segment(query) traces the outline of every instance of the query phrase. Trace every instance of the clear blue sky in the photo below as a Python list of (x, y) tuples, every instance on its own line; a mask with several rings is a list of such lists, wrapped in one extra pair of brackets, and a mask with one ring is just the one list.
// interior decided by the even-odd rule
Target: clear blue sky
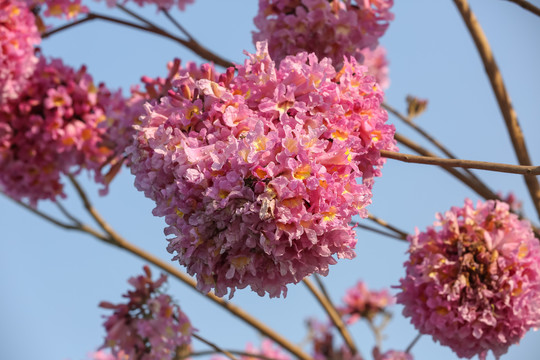
[[(102, 300), (118, 301), (127, 288), (126, 278), (140, 273), (144, 263), (130, 255), (86, 236), (56, 228), (32, 215), (5, 198), (0, 198), (0, 225), (3, 231), (0, 241), (0, 359), (81, 360), (100, 345), (104, 336), (102, 312), (96, 305)], [(478, 56), (452, 1), (410, 0), (396, 2), (394, 10), (396, 17), (382, 41), (387, 48), (390, 62), (391, 86), (387, 93), (387, 102), (403, 111), (407, 93), (430, 99), (428, 111), (417, 121), (462, 158), (515, 163), (515, 158), (499, 112)], [(196, 56), (168, 40), (115, 25), (95, 21), (57, 35), (43, 42), (42, 47), (46, 55), (59, 57), (72, 66), (87, 64), (96, 81), (105, 81), (110, 88), (122, 87), (125, 91), (143, 75), (165, 75), (165, 63), (175, 57), (201, 62)], [(509, 2), (498, 0), (486, 1), (476, 0), (470, 2), (490, 40), (527, 139), (533, 163), (540, 164), (540, 109), (538, 98), (540, 91), (539, 47), (540, 19)], [(435, 213), (463, 203), (465, 196), (477, 200), (476, 195), (438, 168), (421, 165), (410, 165), (389, 160), (376, 184), (371, 212), (410, 232), (417, 226), (421, 229), (433, 222)], [(256, 1), (197, 0), (185, 13), (173, 12), (174, 16), (206, 46), (236, 62), (243, 62), (242, 50), (254, 51), (251, 41), (252, 19), (256, 12)], [(86, 176), (81, 176), (96, 206), (116, 229), (129, 240), (167, 260), (172, 256), (165, 251), (164, 220), (151, 216), (152, 202), (134, 189), (132, 176), (124, 170), (112, 185), (109, 197), (100, 198)], [(396, 285), (403, 272), (405, 244), (364, 231), (358, 231), (357, 259), (338, 262), (325, 280), (334, 300), (340, 300), (346, 289), (362, 278), (373, 290)], [(303, 285), (290, 286), (287, 300), (262, 298), (246, 290), (237, 292), (234, 301), (295, 342), (301, 342), (306, 334), (304, 320), (310, 316), (324, 318), (322, 311)], [(170, 290), (203, 336), (226, 348), (243, 349), (248, 341), (259, 344), (259, 335), (188, 287), (171, 280)], [(400, 306), (392, 307), (394, 318), (387, 330), (383, 349), (404, 349), (417, 333), (401, 314)], [(480, 176), (496, 190), (514, 192), (524, 200), (526, 214), (535, 217), (523, 181), (519, 176), (481, 172)], [(540, 352), (540, 333), (530, 332), (519, 346), (513, 346), (503, 359), (538, 360)], [(412, 351), (416, 360), (448, 360), (457, 358), (452, 352), (435, 344), (424, 335)], [(374, 340), (365, 326), (354, 325), (351, 330), (363, 354), (368, 358)], [(77, 214), (82, 214), (82, 207), (71, 190), (64, 205)], [(398, 130), (421, 141), (392, 117)], [(114, 12), (91, 0), (90, 5), (102, 12)], [(196, 349), (207, 349), (195, 340)], [(153, 7), (145, 14), (155, 16)], [(162, 16), (158, 23), (167, 24)]]

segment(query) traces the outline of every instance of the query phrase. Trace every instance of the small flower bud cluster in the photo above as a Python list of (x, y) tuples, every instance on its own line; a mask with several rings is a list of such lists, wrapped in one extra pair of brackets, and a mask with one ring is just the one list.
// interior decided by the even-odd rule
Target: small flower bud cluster
[(338, 68), (343, 62), (343, 58), (353, 56), (361, 63), (362, 57), (361, 50), (367, 48), (373, 49), (378, 45), (378, 40), (387, 29), (389, 21), (393, 19), (393, 14), (389, 11), (393, 4), (393, 0), (364, 0), (354, 2), (350, 0), (259, 0), (259, 11), (253, 22), (260, 31), (252, 33), (254, 42), (268, 40), (269, 52), (273, 59), (278, 63), (288, 55), (293, 55), (303, 51), (315, 53), (319, 58), (329, 57)]
[(409, 237), (410, 245), (410, 259), (405, 263), (406, 277), (402, 279), (397, 301), (405, 306), (403, 312), (421, 333), (432, 335), (435, 340), (449, 347), (460, 357), (470, 358), (477, 355), (483, 360), (490, 349), (497, 358), (507, 352), (509, 346), (519, 341), (529, 329), (540, 326), (540, 244), (534, 235), (528, 222), (520, 221), (516, 215), (510, 213), (508, 204), (497, 201), (478, 202), (476, 209), (470, 200), (466, 200), (463, 208), (454, 207), (443, 215), (439, 214), (435, 226)]
[(374, 175), (378, 177), (384, 160), (379, 155), (380, 149), (394, 149), (393, 126), (385, 124), (388, 114), (381, 108), (382, 92), (371, 76), (366, 76), (366, 68), (358, 65), (354, 59), (346, 61), (342, 70), (337, 73), (326, 58), (319, 62), (314, 54), (301, 53), (283, 60), (278, 69), (268, 55), (265, 43), (259, 43), (257, 54), (251, 55), (235, 76), (232, 67), (220, 76), (207, 64), (195, 73), (183, 69), (173, 83), (174, 89), (157, 104), (147, 104), (131, 154), (131, 170), (136, 177), (135, 186), (156, 202), (155, 215), (164, 216), (168, 226), (166, 233), (171, 236), (168, 250), (176, 253), (175, 259), (187, 267), (188, 272), (197, 277), (199, 289), (206, 292), (213, 288), (218, 296), (249, 286), (260, 295), (278, 296), (286, 291), (286, 284), (298, 282), (313, 272), (326, 274), (336, 255), (341, 258), (354, 257), (355, 235), (349, 223), (353, 215), (367, 216), (365, 208), (370, 202)]
[(356, 286), (349, 289), (343, 299), (345, 306), (339, 309), (341, 313), (346, 317), (347, 323), (352, 324), (362, 318), (365, 318), (371, 320), (378, 314), (382, 312), (388, 306), (393, 304), (395, 300), (386, 289), (379, 291), (370, 291), (362, 281), (359, 281)]
[(81, 0), (25, 0), (30, 8), (34, 8), (38, 7), (47, 6), (43, 12), (43, 16), (50, 17), (64, 18), (69, 20), (77, 17), (81, 13), (88, 13), (89, 9), (85, 6), (81, 4)]
[(11, 99), (16, 99), (19, 94), (23, 91), (27, 84), (27, 80), (33, 72), (37, 63), (37, 58), (34, 53), (34, 47), (40, 43), (41, 39), (37, 28), (35, 24), (35, 18), (33, 14), (23, 1), (0, 0), (0, 105)]
[(160, 291), (167, 279), (167, 275), (162, 274), (158, 280), (152, 281), (150, 267), (144, 266), (145, 275), (130, 278), (128, 282), (135, 288), (122, 296), (128, 299), (127, 303), (114, 304), (107, 302), (102, 302), (99, 307), (114, 310), (113, 314), (108, 317), (104, 324), (107, 334), (103, 348), (110, 348), (114, 359), (121, 359), (158, 360), (175, 359), (177, 354), (183, 352), (190, 343), (193, 329), (187, 317), (173, 301), (170, 296)]
[(110, 181), (121, 165), (123, 151), (131, 139), (131, 119), (126, 116), (125, 101), (120, 93), (112, 93), (101, 83), (97, 88), (84, 67), (76, 71), (64, 65), (60, 59), (47, 60), (41, 56), (34, 73), (25, 89), (18, 98), (0, 105), (0, 188), (10, 196), (18, 200), (26, 198), (34, 205), (40, 200), (45, 199), (55, 200), (58, 196), (64, 196), (62, 184), (59, 177), (64, 174), (73, 174), (85, 168), (94, 172), (96, 181), (107, 186)]

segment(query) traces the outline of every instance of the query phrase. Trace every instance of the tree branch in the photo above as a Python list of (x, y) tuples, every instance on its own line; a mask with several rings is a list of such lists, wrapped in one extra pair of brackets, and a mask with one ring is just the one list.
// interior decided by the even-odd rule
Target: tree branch
[[(492, 89), (496, 97), (500, 110), (502, 114), (517, 157), (520, 165), (528, 166), (532, 165), (526, 146), (524, 137), (518, 121), (516, 113), (512, 106), (510, 98), (505, 87), (503, 79), (492, 52), (488, 41), (476, 17), (469, 6), (467, 0), (453, 0), (460, 13), (473, 39), (477, 49), (480, 55), (486, 72), (491, 84)], [(531, 175), (525, 175), (525, 181), (527, 186), (533, 203), (539, 217), (540, 217), (540, 186), (536, 177)]]
[(340, 315), (337, 310), (331, 302), (319, 292), (310, 280), (306, 276), (303, 280), (304, 283), (310, 291), (315, 297), (324, 309), (339, 332), (353, 355), (359, 353), (353, 340)]
[[(82, 188), (74, 178), (70, 175), (70, 179), (75, 187), (79, 196), (88, 212), (109, 236), (107, 242), (131, 253), (153, 264), (176, 278), (192, 288), (198, 291), (196, 281), (186, 274), (170, 264), (151, 254), (129, 242), (113, 230), (103, 219), (90, 202), (87, 196)], [(304, 360), (312, 360), (312, 358), (301, 349), (257, 319), (239, 307), (219, 297), (212, 293), (202, 294), (224, 308), (240, 319), (248, 324), (265, 336), (271, 339), (275, 342), (298, 358)]]
[(109, 16), (96, 13), (89, 13), (86, 17), (80, 20), (60, 27), (43, 34), (43, 38), (48, 37), (58, 32), (91, 20), (97, 19), (125, 26), (159, 35), (174, 41), (189, 49), (201, 57), (218, 65), (226, 68), (235, 66), (232, 62), (224, 59), (201, 45), (193, 39), (187, 40), (180, 38), (169, 33), (156, 25), (149, 25), (145, 26)]
[(487, 162), (470, 160), (456, 159), (450, 159), (426, 156), (418, 156), (414, 155), (381, 150), (381, 156), (405, 162), (433, 165), (437, 165), (443, 167), (451, 167), (470, 168), (493, 171), (498, 172), (518, 174), (536, 175), (540, 175), (540, 166), (526, 166)]
[(540, 8), (536, 7), (536, 6), (525, 0), (506, 0), (506, 1), (514, 3), (529, 11), (534, 14), (538, 16), (540, 16)]
[(221, 348), (215, 344), (207, 340), (195, 333), (193, 333), (192, 336), (200, 341), (213, 348), (216, 352), (221, 353), (228, 357), (231, 360), (237, 360), (237, 359), (232, 353), (227, 350)]

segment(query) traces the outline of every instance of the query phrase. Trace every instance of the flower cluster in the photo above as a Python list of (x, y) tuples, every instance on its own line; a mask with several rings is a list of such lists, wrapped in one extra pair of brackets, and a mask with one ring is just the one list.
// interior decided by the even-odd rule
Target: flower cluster
[(470, 358), (478, 354), (483, 360), (490, 349), (497, 358), (506, 352), (510, 345), (518, 342), (529, 329), (540, 325), (540, 243), (534, 236), (529, 223), (519, 220), (517, 216), (511, 213), (507, 204), (497, 201), (478, 202), (476, 210), (470, 200), (466, 200), (463, 208), (454, 207), (443, 215), (439, 214), (435, 226), (409, 237), (410, 245), (410, 259), (405, 263), (407, 276), (401, 280), (401, 291), (396, 300), (404, 306), (403, 314), (408, 317), (421, 333), (432, 335), (434, 339), (449, 347), (460, 357)]
[(362, 281), (359, 281), (356, 286), (349, 289), (343, 299), (345, 306), (340, 308), (340, 312), (347, 318), (347, 323), (351, 324), (362, 318), (372, 319), (389, 305), (394, 304), (394, 299), (387, 290), (375, 291), (370, 291)]
[(349, 223), (353, 215), (366, 216), (365, 206), (370, 203), (373, 177), (379, 175), (383, 162), (379, 150), (394, 149), (393, 126), (385, 124), (388, 114), (381, 108), (382, 92), (371, 76), (352, 58), (338, 74), (327, 58), (317, 62), (316, 55), (303, 53), (283, 60), (278, 69), (268, 55), (265, 43), (259, 43), (257, 53), (248, 58), (235, 77), (232, 67), (223, 75), (216, 75), (210, 66), (195, 72), (181, 70), (172, 90), (157, 105), (146, 104), (146, 115), (142, 116), (135, 143), (129, 150), (136, 187), (157, 203), (153, 215), (164, 216), (168, 226), (165, 233), (170, 235), (168, 250), (176, 253), (175, 260), (186, 266), (189, 273), (197, 276), (199, 290), (206, 291), (214, 288), (218, 297), (248, 285), (260, 295), (279, 296), (286, 293), (286, 284), (295, 283), (313, 272), (326, 274), (336, 255), (341, 258), (354, 257), (355, 235)]
[(363, 57), (362, 65), (367, 66), (369, 74), (375, 77), (376, 81), (382, 88), (386, 90), (390, 84), (388, 64), (388, 61), (386, 57), (386, 52), (385, 48), (380, 45), (372, 51), (370, 48), (365, 48), (360, 51)]
[[(260, 359), (259, 355), (269, 359), (282, 360), (289, 360), (292, 358), (284, 353), (282, 349), (280, 348), (270, 340), (265, 338), (262, 341), (260, 348), (257, 347), (250, 343), (247, 344), (246, 349), (246, 354), (251, 354), (256, 356), (243, 355), (238, 358), (241, 360), (255, 360)], [(214, 356), (211, 360), (224, 360), (229, 358), (222, 356)]]
[(353, 2), (349, 0), (259, 0), (259, 11), (254, 22), (259, 31), (252, 34), (254, 42), (266, 40), (269, 45), (269, 53), (276, 62), (280, 62), (288, 55), (293, 55), (303, 51), (314, 52), (319, 58), (326, 57), (331, 58), (334, 64), (340, 66), (343, 62), (344, 57), (355, 56), (361, 63), (362, 55), (361, 50), (365, 48), (376, 48), (379, 39), (387, 29), (389, 21), (393, 19), (393, 15), (389, 10), (393, 4), (393, 0), (365, 0)]
[(157, 360), (174, 359), (177, 353), (183, 352), (190, 343), (193, 329), (187, 317), (173, 301), (170, 296), (161, 292), (161, 288), (168, 278), (163, 273), (158, 280), (152, 281), (150, 267), (144, 266), (145, 274), (130, 278), (128, 282), (135, 288), (122, 296), (128, 299), (127, 303), (114, 304), (107, 302), (100, 303), (100, 307), (114, 310), (113, 314), (109, 316), (104, 324), (107, 334), (103, 348), (110, 348), (115, 359), (125, 357), (129, 359), (150, 360)]
[(30, 8), (46, 6), (45, 10), (42, 14), (48, 17), (53, 17), (69, 19), (73, 19), (77, 17), (80, 13), (88, 13), (89, 9), (85, 6), (81, 4), (81, 0), (25, 0)]
[(20, 94), (19, 98), (0, 105), (0, 188), (10, 196), (16, 199), (27, 198), (33, 206), (41, 199), (54, 199), (58, 196), (63, 196), (63, 186), (60, 181), (61, 174), (75, 173), (85, 168), (94, 172), (96, 180), (106, 186), (121, 164), (123, 150), (131, 140), (131, 120), (125, 116), (125, 101), (119, 92), (113, 94), (101, 83), (97, 88), (85, 68), (75, 71), (57, 59), (49, 61), (41, 57), (26, 89)]
[[(129, 1), (133, 1), (138, 5), (142, 7), (148, 4), (152, 4), (156, 5), (159, 9), (170, 10), (175, 4), (181, 11), (185, 10), (186, 5), (194, 3), (195, 0), (120, 0), (124, 4)], [(108, 7), (115, 7), (119, 1), (115, 0), (105, 0)]]
[(37, 62), (37, 58), (34, 53), (34, 46), (38, 45), (41, 39), (37, 28), (35, 24), (35, 17), (23, 1), (0, 0), (0, 105), (10, 99), (15, 99), (26, 86), (27, 80), (34, 70)]
[(314, 360), (363, 360), (363, 357), (359, 354), (353, 355), (349, 347), (344, 344), (337, 346), (334, 342), (334, 334), (333, 330), (335, 329), (331, 323), (324, 324), (312, 319), (309, 319), (308, 324), (313, 350), (313, 356)]
[(113, 355), (113, 354), (106, 352), (103, 350), (99, 350), (89, 354), (88, 357), (91, 360), (130, 360), (129, 356), (127, 355), (122, 351), (120, 351)]
[(404, 352), (400, 351), (390, 350), (380, 355), (374, 357), (375, 360), (413, 360), (413, 356), (411, 354)]

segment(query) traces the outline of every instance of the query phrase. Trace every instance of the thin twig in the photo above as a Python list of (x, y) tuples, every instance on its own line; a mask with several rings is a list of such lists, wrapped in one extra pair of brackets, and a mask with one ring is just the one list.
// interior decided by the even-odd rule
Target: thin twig
[[(410, 117), (404, 115), (394, 108), (387, 103), (383, 103), (382, 106), (384, 108), (413, 129), (430, 142), (444, 154), (449, 158), (458, 158), (451, 151), (440, 142), (432, 136), (426, 131), (418, 125), (413, 122)], [(469, 174), (470, 177), (478, 181), (480, 181), (473, 172), (468, 169), (464, 169), (465, 172)]]
[(540, 16), (540, 8), (539, 8), (527, 1), (523, 0), (505, 0), (514, 3), (529, 11), (534, 14), (538, 16)]
[(82, 222), (71, 214), (59, 201), (55, 201), (55, 204), (63, 214), (75, 224), (79, 226), (82, 225)]
[(89, 14), (80, 20), (72, 21), (64, 25), (49, 31), (42, 34), (41, 37), (43, 39), (47, 38), (57, 33), (70, 28), (84, 23), (90, 20), (94, 20), (96, 18)]
[(205, 339), (199, 335), (193, 332), (192, 336), (202, 342), (211, 347), (219, 353), (221, 353), (228, 357), (229, 359), (233, 360), (237, 360), (237, 359), (232, 353), (227, 350), (221, 348), (215, 344)]
[(355, 227), (361, 228), (372, 232), (395, 239), (403, 241), (407, 239), (406, 238), (386, 232), (371, 226), (357, 223), (358, 222), (352, 222), (351, 225)]
[(161, 10), (166, 17), (189, 39), (194, 41), (194, 37), (174, 18), (170, 14), (166, 9), (162, 8)]
[(81, 21), (72, 23), (53, 30), (44, 34), (45, 38), (60, 31), (79, 24), (85, 21), (97, 19), (125, 26), (159, 35), (174, 41), (189, 49), (199, 56), (218, 65), (226, 68), (235, 66), (232, 62), (228, 61), (204, 47), (194, 40), (186, 40), (173, 35), (163, 29), (156, 26), (153, 27), (149, 26), (144, 26), (131, 22), (101, 14), (95, 13), (90, 13)]
[(142, 22), (148, 26), (149, 27), (155, 29), (159, 29), (159, 27), (145, 18), (139, 15), (133, 11), (124, 6), (124, 5), (117, 3), (116, 6), (117, 8), (134, 18)]
[[(262, 360), (279, 360), (281, 359), (272, 358), (261, 354), (249, 352), (234, 350), (226, 350), (230, 353), (244, 357), (253, 358), (258, 358)], [(200, 351), (188, 353), (187, 355), (181, 358), (182, 359), (186, 359), (190, 357), (197, 357), (211, 355), (216, 354), (216, 351), (208, 350), (206, 351)]]
[(310, 291), (315, 297), (324, 309), (330, 318), (332, 322), (336, 327), (338, 331), (349, 348), (353, 356), (358, 353), (358, 351), (350, 334), (337, 310), (331, 302), (319, 292), (310, 280), (306, 276), (303, 280), (304, 283)]
[(328, 300), (328, 301), (332, 303), (332, 300), (328, 291), (321, 278), (319, 274), (315, 273), (314, 272), (313, 276), (318, 286), (323, 294)]
[(471, 168), (498, 172), (518, 174), (536, 175), (540, 175), (540, 166), (527, 166), (506, 164), (471, 160), (457, 159), (449, 159), (437, 157), (424, 156), (420, 156), (408, 154), (393, 152), (385, 150), (381, 150), (381, 156), (405, 162), (422, 164), (435, 165), (446, 167), (450, 167)]
[(390, 230), (396, 234), (402, 239), (406, 239), (408, 235), (408, 233), (390, 224), (386, 221), (373, 215), (373, 214), (369, 213), (368, 215), (368, 219)]
[[(476, 181), (470, 178), (456, 169), (449, 167), (443, 167), (443, 169), (451, 174), (473, 190), (482, 197), (486, 199), (500, 199), (487, 185), (482, 182)], [(419, 154), (425, 156), (436, 157), (436, 155), (421, 146), (408, 138), (396, 132), (394, 138), (400, 143), (408, 147)]]
[[(88, 212), (94, 219), (109, 235), (108, 242), (137, 256), (155, 265), (197, 291), (197, 285), (196, 281), (169, 263), (140, 248), (129, 242), (113, 230), (111, 226), (106, 223), (98, 212), (93, 206), (82, 188), (74, 178), (69, 177), (75, 187), (79, 196)], [(219, 297), (212, 293), (202, 294), (216, 303), (263, 334), (300, 359), (305, 360), (312, 360), (312, 358), (301, 349), (257, 319), (239, 307)]]
[[(482, 61), (505, 122), (512, 144), (520, 165), (528, 166), (532, 165), (525, 141), (524, 136), (519, 124), (516, 113), (512, 105), (501, 74), (492, 52), (488, 41), (476, 17), (469, 6), (467, 0), (453, 0), (460, 13), (473, 39)], [(524, 177), (534, 206), (540, 218), (540, 185), (536, 177), (531, 175), (525, 175)]]
[(411, 342), (408, 347), (407, 347), (405, 351), (406, 353), (410, 353), (411, 350), (418, 341), (422, 335), (420, 332)]

